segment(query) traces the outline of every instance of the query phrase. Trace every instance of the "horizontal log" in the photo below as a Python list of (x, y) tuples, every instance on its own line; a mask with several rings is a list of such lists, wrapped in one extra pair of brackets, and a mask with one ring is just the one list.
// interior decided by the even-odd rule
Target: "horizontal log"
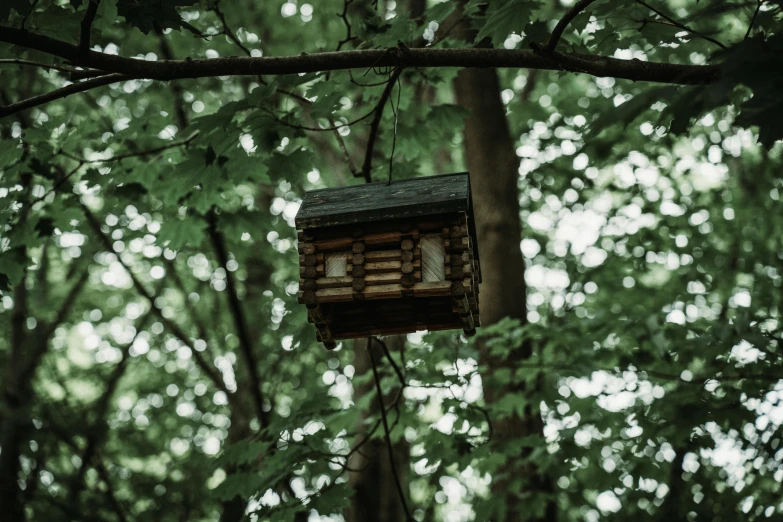
[[(385, 262), (365, 263), (363, 266), (366, 274), (371, 274), (393, 272), (401, 272), (403, 263), (399, 261), (383, 261)], [(411, 264), (414, 271), (421, 268), (421, 260), (414, 260)], [(347, 268), (347, 273), (350, 274), (353, 272), (353, 266), (349, 265)]]
[[(448, 281), (441, 282), (418, 282), (413, 285), (413, 295), (416, 297), (427, 297), (450, 296), (452, 282)], [(361, 293), (365, 299), (389, 299), (402, 297), (404, 287), (400, 284), (381, 284), (375, 285), (367, 286)], [(320, 303), (333, 302), (344, 302), (353, 300), (353, 287), (320, 289), (315, 292), (316, 302)], [(299, 292), (299, 297), (301, 302), (303, 292)]]
[(409, 260), (421, 257), (421, 250), (417, 248), (411, 252), (407, 251), (402, 251), (401, 249), (389, 250), (367, 251), (364, 255), (365, 262), (399, 261), (404, 261), (403, 256), (407, 254), (413, 257)]
[(366, 244), (371, 245), (387, 244), (402, 243), (403, 237), (410, 236), (417, 240), (420, 235), (418, 230), (413, 230), (409, 232), (386, 232), (370, 234), (366, 234), (363, 238)]
[(339, 238), (320, 240), (315, 240), (313, 243), (319, 251), (327, 252), (344, 251), (350, 251), (355, 240), (349, 236), (344, 238)]
[(318, 289), (338, 288), (341, 287), (350, 286), (354, 278), (347, 276), (340, 277), (323, 277), (316, 279), (316, 282)]
[(325, 269), (323, 263), (318, 265), (310, 266), (300, 266), (300, 278), (312, 279), (317, 277), (321, 277), (325, 276)]

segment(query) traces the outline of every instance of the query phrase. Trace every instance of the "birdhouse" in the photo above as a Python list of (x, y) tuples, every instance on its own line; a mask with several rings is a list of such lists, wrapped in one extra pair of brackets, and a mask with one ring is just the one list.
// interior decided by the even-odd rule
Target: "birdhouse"
[(331, 350), (336, 340), (377, 335), (403, 334), (421, 330), (463, 329), (466, 335), (473, 335), (479, 324), (479, 284), (481, 280), (479, 259), (468, 173), (461, 173), (403, 180), (311, 191), (306, 194), (295, 220), (298, 231), (300, 272), (299, 302), (306, 305), (310, 322), (316, 326), (318, 340)]

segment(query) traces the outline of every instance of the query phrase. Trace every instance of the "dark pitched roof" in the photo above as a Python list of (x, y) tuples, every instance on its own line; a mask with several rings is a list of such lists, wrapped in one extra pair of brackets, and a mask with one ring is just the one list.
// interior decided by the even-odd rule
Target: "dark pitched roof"
[(346, 187), (324, 189), (307, 192), (295, 219), (296, 227), (301, 229), (375, 222), (393, 219), (408, 218), (463, 211), (472, 214), (469, 177), (467, 173), (458, 173), (394, 181), (389, 185), (384, 182), (365, 184)]

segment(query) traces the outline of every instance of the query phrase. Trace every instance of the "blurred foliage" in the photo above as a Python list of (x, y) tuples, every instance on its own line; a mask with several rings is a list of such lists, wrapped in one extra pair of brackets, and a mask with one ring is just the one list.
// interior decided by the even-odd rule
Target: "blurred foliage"
[[(405, 370), (406, 387), (390, 412), (393, 438), (411, 443), (410, 495), (417, 520), (503, 520), (504, 504), (488, 494), (490, 481), (503, 480), (526, 501), (533, 517), (553, 497), (561, 520), (762, 520), (783, 518), (781, 305), (783, 268), (781, 48), (780, 2), (670, 0), (649, 4), (603, 0), (578, 15), (561, 39), (559, 50), (667, 63), (724, 65), (719, 83), (694, 87), (665, 86), (560, 72), (501, 70), (502, 95), (520, 159), (520, 215), (529, 313), (526, 325), (508, 320), (482, 329), (480, 339), (496, 359), (529, 345), (534, 355), (513, 371), (496, 371), (483, 380), (486, 353), (454, 332), (410, 335), (405, 353), (392, 355)], [(373, 70), (273, 77), (222, 77), (164, 83), (137, 79), (72, 96), (0, 121), (0, 367), (6, 392), (0, 404), (2, 434), (21, 433), (17, 482), (29, 520), (214, 520), (238, 497), (253, 519), (283, 521), (308, 512), (311, 520), (337, 520), (350, 500), (348, 463), (367, 430), (382, 438), (374, 395), (354, 393), (373, 376), (356, 374), (350, 342), (329, 353), (318, 344), (297, 299), (298, 267), (293, 219), (305, 190), (355, 183), (347, 157), (360, 166), (370, 120), (345, 126), (375, 108), (387, 71)], [(438, 46), (460, 46), (448, 32), (452, 2), (430, 3), (423, 17), (414, 17), (404, 2), (355, 2), (347, 12), (350, 30), (339, 16), (344, 2), (101, 1), (91, 39), (96, 50), (144, 59), (293, 55), (345, 48), (385, 47), (423, 37)], [(392, 97), (398, 117), (394, 178), (464, 170), (461, 129), (467, 112), (455, 105), (450, 83), (456, 70), (406, 70)], [(544, 41), (566, 8), (558, 2), (508, 0), (466, 6), (468, 22), (496, 47), (525, 48)], [(76, 43), (86, 1), (16, 0), (0, 5), (0, 21)], [(5, 103), (60, 88), (69, 78), (56, 70), (3, 63), (0, 99)], [(543, 437), (493, 440), (492, 422), (530, 410), (543, 418)], [(386, 177), (396, 116), (387, 109), (376, 148), (375, 177)], [(255, 365), (250, 369), (230, 294), (240, 299)], [(52, 64), (52, 57), (3, 44), (0, 58), (22, 58)], [(481, 388), (511, 385), (523, 391), (485, 405)], [(531, 466), (510, 477), (499, 473), (508, 458), (521, 456)], [(400, 386), (394, 371), (384, 363), (382, 385), (390, 395)], [(551, 495), (529, 493), (542, 475), (554, 484)], [(262, 404), (253, 404), (252, 374), (259, 378)]]

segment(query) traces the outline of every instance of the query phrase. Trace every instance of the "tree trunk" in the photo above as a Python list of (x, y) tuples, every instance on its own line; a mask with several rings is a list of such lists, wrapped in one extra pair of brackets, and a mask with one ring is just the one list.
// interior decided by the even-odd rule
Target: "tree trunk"
[[(354, 487), (355, 491), (351, 506), (345, 516), (347, 522), (406, 522), (406, 517), (396, 487), (394, 474), (388, 456), (385, 438), (382, 436), (366, 443), (349, 460), (348, 464), (351, 468), (360, 470), (349, 475), (349, 483)], [(405, 492), (407, 495), (407, 471), (409, 467), (409, 448), (407, 443), (399, 442), (393, 446), (397, 471)], [(355, 352), (354, 367), (357, 376), (372, 372), (370, 356), (365, 339), (354, 341)], [(385, 339), (389, 351), (393, 354), (399, 353), (400, 349), (404, 349), (405, 336), (395, 336)], [(372, 355), (379, 369), (389, 365), (378, 343), (373, 343)], [(370, 380), (367, 384), (356, 388), (356, 396), (360, 397), (374, 390), (374, 381)], [(395, 392), (384, 398), (388, 408)], [(395, 414), (392, 410), (389, 414), (390, 428), (394, 420)], [(378, 413), (380, 405), (373, 401), (374, 413)], [(383, 427), (379, 426), (377, 433), (383, 434)], [(366, 415), (360, 423), (362, 427)]]
[[(519, 319), (523, 324), (527, 321), (525, 267), (519, 244), (522, 236), (519, 214), (518, 166), (519, 162), (505, 115), (505, 108), (501, 100), (499, 80), (495, 69), (463, 69), (458, 75), (454, 83), (457, 102), (471, 111), (464, 130), (465, 155), (470, 177), (479, 247), (482, 266), (481, 303), (482, 326), (490, 325), (505, 317)], [(492, 483), (493, 496), (503, 499), (506, 509), (504, 520), (516, 522), (531, 519), (530, 503), (523, 498), (524, 491), (513, 491), (509, 484), (519, 477), (522, 470), (530, 488), (543, 492), (550, 491), (547, 478), (539, 476), (534, 466), (523, 466), (517, 459), (508, 459)], [(524, 416), (512, 415), (493, 423), (493, 442), (501, 450), (507, 443), (541, 431), (542, 423), (539, 414), (529, 411)], [(496, 371), (505, 368), (515, 369), (518, 362), (530, 357), (530, 346), (526, 343), (520, 350), (504, 360), (486, 356), (483, 361), (488, 365), (486, 382), (491, 382)], [(487, 386), (483, 389), (489, 407), (500, 398), (510, 394), (525, 394), (522, 386)], [(472, 42), (476, 33), (463, 23), (459, 33), (462, 39)], [(544, 520), (556, 520), (555, 504), (548, 502)]]

